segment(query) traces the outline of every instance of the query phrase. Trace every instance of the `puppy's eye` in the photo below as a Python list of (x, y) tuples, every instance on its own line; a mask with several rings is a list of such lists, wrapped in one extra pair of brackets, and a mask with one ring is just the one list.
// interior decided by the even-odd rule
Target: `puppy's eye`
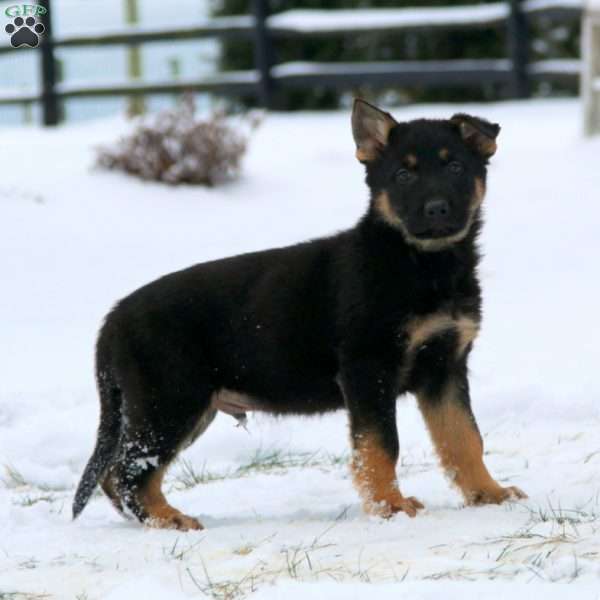
[(403, 184), (409, 182), (412, 178), (412, 174), (409, 170), (404, 168), (401, 168), (396, 171), (395, 176), (394, 176), (396, 181)]
[(460, 162), (456, 161), (451, 161), (447, 166), (448, 169), (451, 173), (455, 175), (459, 175), (463, 173), (464, 169), (463, 165)]

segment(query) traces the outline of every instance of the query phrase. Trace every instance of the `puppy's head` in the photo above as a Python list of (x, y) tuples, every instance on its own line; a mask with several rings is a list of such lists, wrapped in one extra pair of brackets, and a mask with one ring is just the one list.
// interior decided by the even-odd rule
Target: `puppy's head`
[(459, 113), (448, 120), (418, 120), (401, 123), (396, 122), (391, 115), (357, 98), (354, 103), (352, 118), (352, 129), (357, 148), (356, 156), (367, 168), (367, 183), (371, 189), (373, 208), (376, 216), (402, 232), (407, 242), (422, 250), (431, 251), (442, 250), (462, 240), (468, 233), (475, 221), (485, 193), (486, 167), (489, 159), (496, 151), (496, 139), (501, 127), (482, 119)]

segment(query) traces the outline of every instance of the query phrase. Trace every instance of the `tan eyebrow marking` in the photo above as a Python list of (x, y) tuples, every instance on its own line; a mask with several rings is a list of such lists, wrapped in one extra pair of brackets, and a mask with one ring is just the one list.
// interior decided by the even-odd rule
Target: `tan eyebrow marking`
[(446, 161), (449, 157), (449, 153), (448, 149), (444, 147), (445, 148), (441, 148), (439, 152), (439, 156), (442, 160)]
[(410, 153), (412, 154), (407, 154), (404, 159), (407, 166), (411, 168), (414, 168), (417, 164), (417, 158), (414, 154)]

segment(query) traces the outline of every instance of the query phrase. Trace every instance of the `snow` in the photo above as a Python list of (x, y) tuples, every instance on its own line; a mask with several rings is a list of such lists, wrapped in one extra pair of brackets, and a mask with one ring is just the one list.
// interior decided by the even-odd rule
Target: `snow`
[(0, 100), (5, 101), (11, 100), (34, 101), (38, 98), (38, 92), (31, 90), (2, 89), (0, 89)]
[(523, 4), (523, 10), (526, 12), (532, 12), (543, 11), (549, 9), (581, 9), (585, 4), (585, 2), (590, 0), (525, 0)]
[(122, 519), (102, 496), (95, 497), (77, 522), (70, 521), (72, 493), (93, 445), (99, 410), (92, 375), (94, 337), (103, 316), (116, 299), (159, 275), (202, 260), (299, 241), (351, 226), (364, 210), (367, 196), (360, 165), (355, 162), (348, 113), (269, 114), (252, 139), (242, 180), (222, 188), (204, 189), (146, 183), (91, 168), (93, 146), (114, 140), (126, 127), (120, 120), (108, 120), (44, 131), (32, 127), (2, 131), (0, 202), (0, 259), (2, 266), (0, 350), (0, 494), (0, 596), (14, 592), (93, 600), (215, 598), (295, 599), (309, 597), (346, 600), (371, 594), (382, 599), (574, 597), (597, 600), (600, 571), (600, 471), (598, 354), (599, 158), (600, 140), (580, 137), (580, 105), (571, 99), (467, 106), (421, 106), (392, 111), (399, 118), (438, 117), (468, 110), (502, 123), (498, 154), (492, 161), (482, 242), (485, 318), (471, 364), (474, 409), (485, 439), (487, 464), (498, 480), (524, 488), (531, 499), (511, 505), (467, 508), (442, 475), (412, 398), (397, 403), (402, 456), (398, 471), (403, 493), (417, 496), (428, 508), (415, 519), (400, 515), (388, 521), (364, 516), (347, 472), (347, 422), (341, 412), (317, 420), (250, 415), (247, 432), (222, 414), (168, 475), (168, 496), (174, 505), (201, 519), (207, 529), (189, 533), (149, 530)]
[(467, 70), (487, 70), (508, 71), (511, 66), (511, 61), (506, 59), (456, 59), (440, 61), (389, 61), (367, 62), (328, 62), (294, 61), (278, 64), (272, 68), (271, 73), (276, 78), (282, 78), (318, 74), (322, 75), (341, 74), (387, 73), (395, 71), (399, 73), (420, 73), (430, 71), (456, 71), (463, 72)]
[(541, 73), (556, 73), (577, 74), (581, 72), (582, 64), (581, 60), (561, 59), (555, 59), (553, 60), (543, 60), (530, 63), (529, 68), (530, 73), (536, 74)]
[(339, 10), (303, 9), (289, 10), (269, 17), (268, 23), (271, 28), (303, 32), (321, 32), (347, 30), (357, 31), (359, 30), (370, 31), (377, 29), (391, 29), (401, 27), (424, 27), (479, 23), (486, 24), (501, 21), (507, 17), (509, 12), (507, 5), (502, 2), (467, 6), (447, 7), (430, 7), (387, 9), (359, 9)]
[[(454, 6), (406, 8), (371, 8), (329, 10), (325, 9), (295, 9), (276, 14), (268, 18), (268, 25), (275, 30), (302, 33), (323, 33), (345, 31), (361, 31), (386, 30), (402, 28), (422, 28), (473, 25), (494, 25), (504, 20), (509, 16), (510, 8), (508, 4), (503, 2)], [(581, 9), (583, 5), (582, 0), (525, 0), (521, 8), (526, 12), (540, 12), (550, 9)]]
[(203, 30), (207, 33), (218, 32), (232, 28), (250, 30), (254, 24), (254, 18), (245, 14), (237, 16), (205, 18), (195, 18), (182, 25), (171, 26), (170, 24), (161, 26), (146, 24), (112, 26), (108, 27), (104, 26), (100, 27), (96, 24), (90, 25), (86, 28), (78, 28), (75, 32), (62, 36), (57, 36), (57, 42), (70, 42), (74, 39), (78, 40), (90, 36), (131, 36), (136, 34), (153, 35), (162, 35), (175, 34), (185, 31)]
[(117, 81), (105, 79), (92, 82), (84, 80), (74, 80), (57, 84), (56, 89), (58, 93), (65, 94), (93, 90), (104, 90), (108, 88), (121, 89), (144, 89), (150, 86), (159, 88), (163, 85), (166, 89), (175, 84), (183, 88), (197, 86), (199, 83), (207, 85), (216, 84), (232, 84), (239, 83), (256, 84), (260, 79), (258, 72), (253, 70), (246, 70), (244, 71), (229, 71), (216, 74), (211, 74), (204, 76), (200, 82), (197, 78), (182, 78), (175, 80), (171, 79), (138, 81)]
[(594, 14), (595, 15), (599, 13), (600, 11), (600, 0), (585, 0), (584, 5), (587, 11)]
[[(528, 598), (532, 592), (531, 585), (510, 583), (476, 584), (461, 585), (452, 582), (443, 584), (443, 592), (439, 583), (421, 583), (403, 582), (401, 586), (390, 584), (377, 586), (376, 598), (384, 600), (439, 600), (441, 596), (446, 600), (454, 600), (490, 598)], [(312, 593), (315, 597), (330, 600), (362, 600), (374, 593), (373, 586), (367, 583), (340, 585), (329, 582), (322, 584), (300, 585), (296, 583), (288, 583), (278, 586), (272, 593), (264, 594), (260, 598), (272, 600), (302, 600)], [(554, 586), (546, 584), (537, 584), (536, 591), (543, 600), (565, 600), (565, 586)], [(579, 589), (579, 597), (583, 600), (588, 598), (597, 599), (597, 590), (592, 586), (585, 586), (588, 588)]]

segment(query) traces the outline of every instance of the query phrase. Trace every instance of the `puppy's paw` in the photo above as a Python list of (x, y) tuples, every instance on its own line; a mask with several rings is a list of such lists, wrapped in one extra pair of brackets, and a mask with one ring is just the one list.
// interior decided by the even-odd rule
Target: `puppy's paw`
[(175, 509), (168, 507), (172, 510), (164, 511), (159, 515), (151, 516), (144, 520), (144, 525), (151, 528), (168, 529), (173, 529), (181, 531), (200, 530), (205, 529), (197, 519), (188, 516)]
[(404, 497), (397, 497), (392, 500), (382, 500), (378, 502), (373, 502), (365, 507), (367, 512), (374, 515), (385, 518), (390, 518), (395, 514), (399, 512), (403, 512), (413, 519), (416, 516), (418, 511), (424, 508), (424, 506), (419, 500), (414, 497)]
[(414, 497), (407, 497), (409, 498), (404, 498), (398, 503), (391, 504), (392, 513), (405, 512), (409, 517), (414, 518), (417, 514), (418, 510), (424, 509), (424, 505), (420, 501)]
[(515, 486), (502, 487), (498, 485), (496, 487), (489, 489), (473, 491), (466, 494), (466, 501), (468, 505), (501, 504), (505, 502), (516, 501), (522, 499), (527, 499), (528, 497), (521, 489)]

